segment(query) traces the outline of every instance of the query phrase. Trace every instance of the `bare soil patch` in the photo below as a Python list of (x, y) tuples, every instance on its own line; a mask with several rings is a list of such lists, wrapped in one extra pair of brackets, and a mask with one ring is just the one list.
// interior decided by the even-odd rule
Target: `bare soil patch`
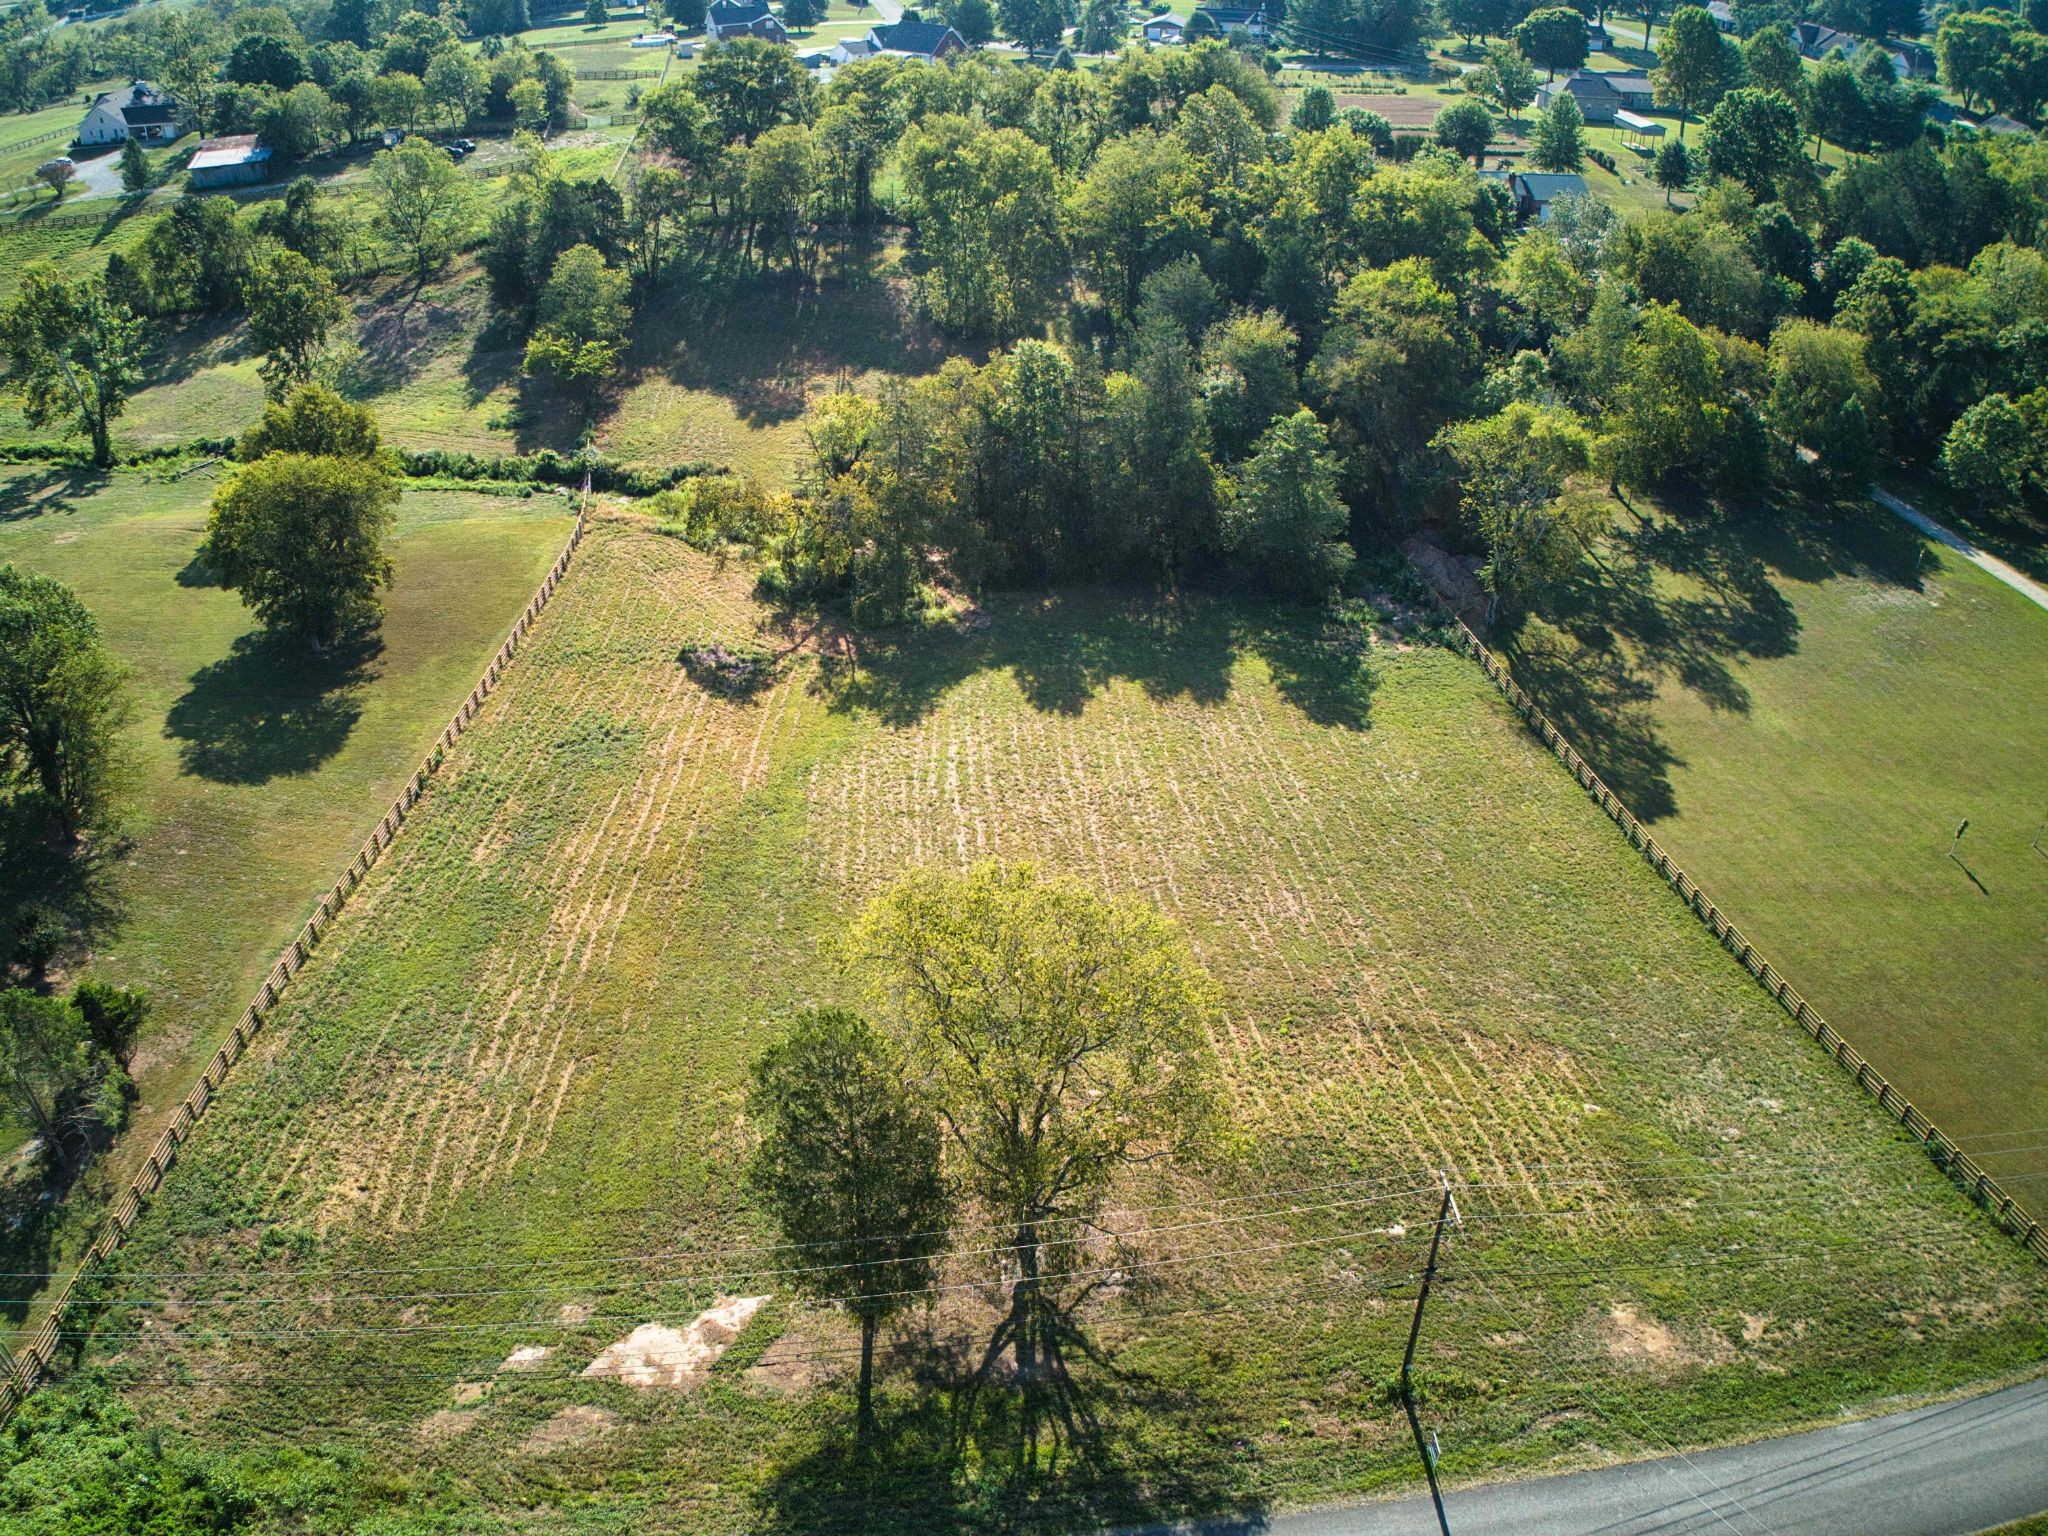
[(1430, 126), (1445, 103), (1435, 97), (1350, 93), (1337, 93), (1336, 100), (1339, 108), (1360, 107), (1381, 114), (1392, 126), (1406, 128)]
[(582, 1374), (589, 1378), (612, 1378), (642, 1389), (686, 1390), (697, 1385), (767, 1300), (768, 1295), (725, 1298), (698, 1316), (684, 1331), (652, 1322), (638, 1326), (627, 1337), (606, 1347)]
[(583, 1405), (574, 1405), (560, 1410), (522, 1442), (520, 1449), (529, 1455), (542, 1455), (586, 1445), (609, 1434), (618, 1424), (618, 1416), (609, 1410)]

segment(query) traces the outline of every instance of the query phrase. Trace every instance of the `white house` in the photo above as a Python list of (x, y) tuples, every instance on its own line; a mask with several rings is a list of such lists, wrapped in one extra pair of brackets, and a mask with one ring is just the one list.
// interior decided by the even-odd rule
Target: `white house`
[(1190, 19), (1187, 30), (1189, 36), (1207, 32), (1225, 38), (1242, 33), (1262, 43), (1269, 36), (1269, 20), (1263, 8), (1220, 5), (1205, 5), (1197, 8)]
[(76, 138), (81, 145), (118, 145), (131, 137), (150, 145), (170, 143), (181, 134), (176, 101), (149, 82), (134, 79), (126, 88), (96, 96), (82, 122)]
[(1147, 43), (1167, 45), (1178, 44), (1184, 40), (1185, 24), (1180, 18), (1169, 15), (1148, 18), (1143, 24), (1142, 31), (1144, 39)]
[(783, 23), (772, 14), (767, 0), (717, 0), (707, 9), (705, 30), (707, 44), (714, 45), (722, 41), (743, 36), (753, 36), (779, 43), (788, 42), (789, 34)]

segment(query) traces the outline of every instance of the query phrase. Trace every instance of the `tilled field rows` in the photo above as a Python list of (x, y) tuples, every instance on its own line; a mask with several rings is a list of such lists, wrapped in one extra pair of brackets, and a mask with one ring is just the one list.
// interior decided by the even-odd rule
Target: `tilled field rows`
[[(1404, 1332), (1396, 1301), (1434, 1210), (1430, 1169), (1452, 1170), (1470, 1218), (1430, 1344), (1444, 1418), (1473, 1468), (1634, 1442), (1587, 1416), (1573, 1383), (1586, 1376), (1679, 1387), (1654, 1410), (1679, 1434), (1732, 1433), (1884, 1392), (1934, 1389), (2033, 1359), (2048, 1288), (1899, 1142), (1669, 899), (1455, 655), (1375, 650), (1333, 696), (1306, 691), (1299, 646), (1254, 612), (1193, 601), (1162, 628), (1112, 594), (994, 603), (976, 624), (824, 666), (798, 654), (753, 698), (708, 694), (677, 663), (683, 644), (760, 642), (770, 622), (730, 571), (627, 518), (598, 520), (544, 624), (195, 1139), (124, 1259), (132, 1291), (166, 1300), (108, 1332), (107, 1354), (162, 1411), (215, 1436), (363, 1433), (378, 1458), (498, 1511), (609, 1491), (649, 1529), (747, 1528), (769, 1470), (812, 1451), (844, 1416), (814, 1389), (845, 1378), (844, 1320), (790, 1303), (740, 1179), (745, 1066), (789, 1006), (853, 993), (830, 940), (865, 899), (914, 864), (1025, 860), (1153, 901), (1184, 926), (1227, 999), (1217, 1038), (1235, 1125), (1217, 1166), (1133, 1180), (1114, 1219), (1160, 1267), (1094, 1302), (1090, 1323), (1130, 1366), (1176, 1384), (1178, 1410), (1098, 1408), (1151, 1504), (1334, 1493), (1398, 1475), (1403, 1428), (1380, 1393)], [(673, 1398), (579, 1377), (599, 1348), (646, 1321), (681, 1325), (722, 1294), (776, 1294), (702, 1391)], [(999, 1307), (985, 1270), (962, 1262), (936, 1315), (910, 1323), (958, 1342)], [(570, 1464), (547, 1449), (596, 1412), (606, 1427)], [(552, 1351), (531, 1373), (506, 1370), (514, 1347)]]

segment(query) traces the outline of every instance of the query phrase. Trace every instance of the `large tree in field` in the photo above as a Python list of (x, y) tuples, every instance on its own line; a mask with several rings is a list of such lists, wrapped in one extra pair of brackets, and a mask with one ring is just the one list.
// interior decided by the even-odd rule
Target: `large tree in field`
[(1580, 68), (1587, 61), (1588, 45), (1585, 17), (1578, 9), (1568, 6), (1554, 6), (1532, 11), (1514, 30), (1514, 42), (1531, 62), (1548, 70), (1552, 80), (1559, 69), (1571, 70)]
[(1001, 32), (1024, 48), (1041, 51), (1052, 49), (1059, 45), (1069, 19), (1068, 0), (996, 0), (996, 9)]
[(1435, 116), (1432, 131), (1437, 143), (1478, 165), (1492, 137), (1495, 125), (1492, 115), (1483, 103), (1466, 98), (1446, 106)]
[(1734, 45), (1723, 37), (1708, 10), (1688, 4), (1673, 13), (1657, 51), (1659, 60), (1652, 76), (1657, 102), (1679, 108), (1681, 139), (1691, 112), (1711, 109), (1723, 93), (1742, 80), (1743, 62)]
[(564, 386), (580, 390), (591, 408), (603, 383), (615, 371), (630, 319), (628, 274), (612, 269), (594, 247), (581, 243), (560, 255), (540, 296), (537, 312), (539, 323), (526, 348), (525, 366), (528, 371), (549, 374)]
[(1796, 108), (1774, 91), (1743, 87), (1728, 92), (1715, 108), (1703, 131), (1706, 169), (1712, 174), (1742, 182), (1759, 200), (1773, 197), (1778, 180), (1800, 160), (1801, 133)]
[(123, 412), (129, 392), (138, 380), (142, 327), (124, 306), (112, 300), (99, 279), (65, 280), (52, 265), (37, 262), (24, 272), (17, 297), (0, 312), (0, 358), (4, 358), (9, 382), (22, 394), (25, 417), (34, 427), (64, 418), (90, 438), (94, 463), (103, 466), (112, 461), (111, 422)]
[(802, 1013), (755, 1064), (748, 1112), (762, 1135), (750, 1167), (750, 1184), (800, 1259), (791, 1267), (797, 1288), (841, 1301), (860, 1324), (861, 1352), (857, 1391), (857, 1430), (864, 1441), (871, 1432), (875, 1340), (880, 1323), (905, 1309), (934, 1281), (951, 1216), (951, 1195), (942, 1176), (938, 1117), (913, 1091), (897, 1046), (857, 1014), (839, 1008)]
[(123, 671), (102, 640), (91, 614), (68, 587), (46, 576), (0, 564), (0, 784), (24, 785), (42, 797), (62, 838), (72, 842), (107, 809), (120, 769), (118, 732), (128, 710)]
[(326, 270), (291, 249), (279, 249), (254, 263), (245, 292), (250, 342), (264, 356), (258, 370), (272, 399), (310, 379), (332, 328), (343, 320), (347, 310)]
[(381, 436), (373, 414), (365, 407), (348, 402), (330, 388), (311, 384), (295, 390), (286, 400), (268, 402), (258, 423), (240, 436), (237, 455), (246, 462), (274, 453), (370, 458), (378, 454)]
[(394, 472), (379, 458), (275, 452), (240, 467), (215, 496), (200, 556), (272, 631), (295, 636), (321, 652), (352, 628), (373, 621), (379, 610), (377, 591), (391, 580), (392, 564), (384, 549), (400, 494)]
[(968, 1187), (1009, 1233), (1014, 1286), (1006, 1339), (1027, 1382), (1058, 1366), (1061, 1334), (1044, 1283), (1083, 1262), (1079, 1244), (1059, 1239), (1096, 1216), (1120, 1168), (1191, 1149), (1209, 1131), (1215, 1098), (1207, 1026), (1215, 1010), (1212, 988), (1183, 939), (1146, 904), (1101, 896), (1074, 880), (982, 864), (963, 875), (929, 869), (914, 873), (868, 907), (847, 937), (848, 954), (866, 965), (876, 993), (902, 1031), (912, 1073), (937, 1111)]
[(421, 281), (451, 255), (467, 204), (467, 190), (446, 151), (425, 139), (409, 136), (393, 149), (379, 153), (372, 162), (372, 170), (380, 195), (373, 221), (382, 234), (403, 253), (411, 276)]

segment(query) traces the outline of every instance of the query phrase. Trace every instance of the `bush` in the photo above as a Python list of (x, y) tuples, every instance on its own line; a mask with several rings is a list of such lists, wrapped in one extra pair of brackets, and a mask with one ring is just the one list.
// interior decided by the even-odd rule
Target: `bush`
[(1613, 155), (1596, 147), (1589, 147), (1586, 151), (1586, 157), (1595, 164), (1613, 174), (1618, 174), (1617, 164)]

